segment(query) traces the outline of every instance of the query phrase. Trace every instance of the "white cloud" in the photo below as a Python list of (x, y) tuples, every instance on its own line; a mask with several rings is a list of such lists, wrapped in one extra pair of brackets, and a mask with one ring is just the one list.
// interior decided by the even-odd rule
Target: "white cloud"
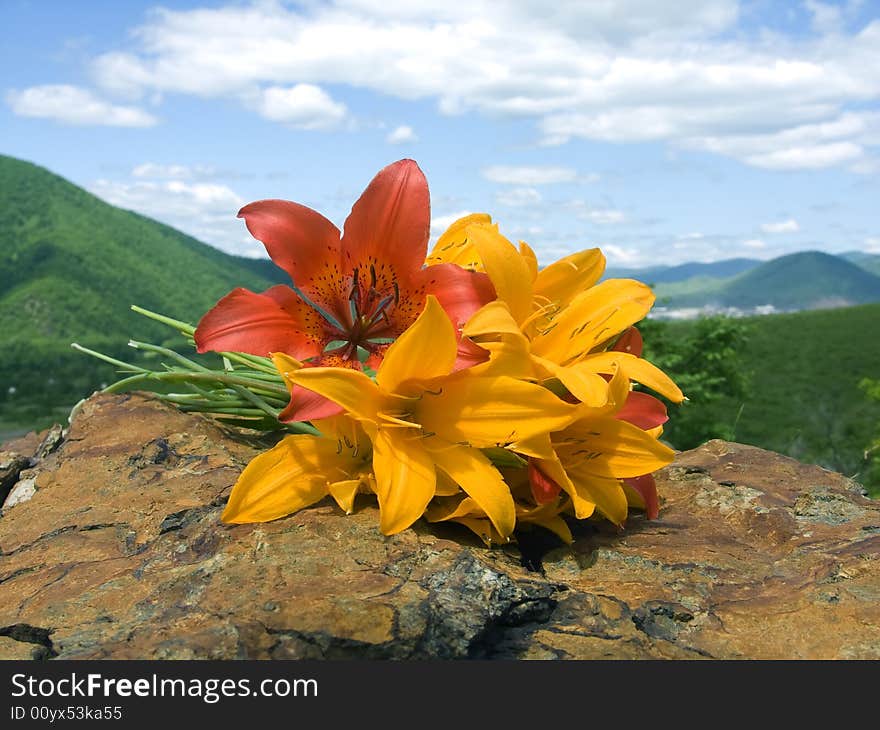
[(756, 250), (764, 249), (766, 246), (765, 242), (759, 239), (750, 239), (742, 242), (743, 247), (751, 249)]
[(255, 100), (250, 102), (260, 115), (272, 121), (281, 122), (302, 130), (328, 130), (337, 128), (347, 119), (348, 111), (345, 104), (335, 101), (320, 87), (310, 84), (301, 83), (290, 87), (273, 86), (263, 89)]
[(639, 249), (604, 243), (598, 246), (605, 255), (610, 263), (620, 265), (635, 266), (640, 264), (642, 260), (643, 254)]
[(136, 178), (147, 179), (189, 179), (210, 177), (216, 174), (215, 168), (203, 165), (190, 166), (175, 164), (161, 164), (146, 162), (134, 167), (131, 172), (132, 176)]
[(437, 216), (432, 216), (430, 229), (431, 233), (431, 238), (435, 239), (441, 235), (452, 223), (459, 219), (472, 214), (474, 212), (465, 210)]
[(412, 128), (407, 125), (402, 125), (397, 127), (387, 135), (386, 140), (389, 144), (398, 144), (413, 143), (418, 141), (418, 137)]
[(159, 122), (154, 116), (136, 107), (112, 104), (95, 96), (90, 90), (70, 85), (42, 85), (20, 90), (10, 90), (6, 96), (6, 101), (16, 115), (30, 117), (45, 118), (69, 124), (89, 126), (150, 127)]
[(795, 232), (799, 231), (800, 227), (798, 223), (795, 219), (788, 219), (783, 221), (766, 223), (761, 225), (760, 227), (763, 232), (771, 234), (777, 234)]
[(528, 187), (519, 187), (501, 191), (496, 194), (495, 199), (499, 204), (511, 207), (517, 207), (534, 205), (538, 204), (542, 201), (542, 197), (538, 190)]
[(579, 219), (586, 220), (598, 225), (619, 224), (625, 222), (626, 216), (622, 211), (611, 208), (602, 208), (592, 207), (580, 200), (575, 200), (568, 203), (564, 206), (572, 210)]
[(554, 166), (514, 166), (496, 165), (485, 168), (481, 171), (484, 178), (493, 182), (525, 186), (543, 185), (557, 183), (572, 182), (577, 179), (577, 171), (573, 168)]
[(880, 237), (870, 237), (865, 239), (864, 244), (864, 249), (867, 253), (880, 254)]
[(100, 179), (89, 187), (90, 191), (110, 204), (137, 212), (165, 223), (198, 239), (230, 253), (249, 256), (264, 256), (263, 248), (248, 234), (241, 221), (236, 219), (237, 211), (246, 203), (238, 194), (225, 185), (204, 183), (190, 183), (179, 180), (122, 182)]
[[(855, 31), (844, 31), (836, 7), (811, 0), (810, 10), (816, 34), (784, 36), (767, 30), (752, 32), (736, 26), (740, 4), (733, 0), (687, 0), (671, 3), (637, 0), (606, 2), (515, 0), (476, 0), (465, 5), (429, 0), (419, 3), (390, 0), (338, 0), (329, 4), (286, 5), (274, 0), (255, 0), (247, 5), (152, 11), (127, 48), (97, 57), (92, 65), (95, 78), (105, 89), (132, 97), (155, 92), (246, 98), (273, 90), (334, 83), (408, 100), (431, 99), (445, 115), (475, 110), (492, 116), (530, 117), (537, 122), (545, 143), (559, 144), (573, 138), (624, 142), (651, 140), (727, 155), (750, 165), (783, 169), (810, 168), (858, 163), (871, 144), (855, 129), (845, 129), (829, 138), (785, 139), (787, 131), (834, 123), (849, 110), (880, 101), (877, 69), (880, 19), (874, 19)], [(269, 118), (290, 116), (289, 103), (254, 104)]]

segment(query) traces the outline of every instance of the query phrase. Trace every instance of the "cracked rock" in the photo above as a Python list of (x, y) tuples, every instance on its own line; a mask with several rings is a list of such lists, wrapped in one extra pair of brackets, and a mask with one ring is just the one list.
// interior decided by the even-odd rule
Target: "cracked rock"
[(183, 413), (146, 395), (96, 395), (80, 403), (68, 432), (30, 444), (14, 481), (33, 480), (39, 488), (0, 517), (0, 658), (227, 659), (309, 659), (732, 658), (791, 659), (880, 658), (880, 508), (843, 476), (753, 447), (717, 441), (678, 455), (674, 464), (657, 475), (661, 504), (659, 519), (648, 522), (635, 512), (623, 532), (603, 522), (576, 531), (576, 543), (532, 557), (521, 555), (514, 545), (489, 551), (462, 526), (419, 523), (396, 536), (381, 536), (375, 504), (363, 497), (349, 517), (328, 500), (281, 520), (255, 525), (223, 525), (218, 518), (242, 466), (264, 447), (199, 415)]

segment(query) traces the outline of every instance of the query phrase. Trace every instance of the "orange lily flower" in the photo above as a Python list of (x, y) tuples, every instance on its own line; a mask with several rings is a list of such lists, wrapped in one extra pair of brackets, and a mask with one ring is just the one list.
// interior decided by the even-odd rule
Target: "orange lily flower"
[[(318, 212), (291, 201), (263, 200), (246, 205), (239, 213), (251, 234), (265, 245), (271, 259), (291, 276), (293, 287), (279, 285), (259, 294), (240, 288), (233, 290), (201, 319), (195, 333), (197, 351), (237, 351), (262, 356), (281, 351), (310, 366), (339, 366), (362, 370), (361, 356), (366, 354), (366, 366), (376, 369), (389, 345), (414, 322), (424, 308), (428, 295), (434, 295), (458, 332), (471, 314), (496, 296), (488, 276), (449, 263), (424, 267), (430, 228), (430, 202), (427, 182), (416, 162), (405, 158), (382, 169), (355, 203), (342, 231)], [(339, 413), (339, 406), (296, 388), (291, 403), (298, 421), (326, 417)], [(478, 361), (470, 357), (466, 340), (462, 349), (462, 366)]]

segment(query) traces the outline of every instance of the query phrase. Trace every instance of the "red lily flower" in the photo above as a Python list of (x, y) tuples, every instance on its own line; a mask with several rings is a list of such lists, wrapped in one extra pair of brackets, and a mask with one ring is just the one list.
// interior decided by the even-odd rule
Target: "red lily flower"
[[(494, 289), (486, 274), (471, 272), (451, 263), (424, 267), (430, 228), (430, 205), (427, 181), (415, 161), (405, 158), (382, 169), (355, 203), (344, 225), (344, 233), (318, 212), (296, 203), (282, 200), (262, 200), (247, 205), (238, 213), (253, 236), (264, 244), (273, 262), (290, 274), (294, 287), (279, 285), (259, 294), (240, 288), (233, 290), (201, 319), (194, 335), (198, 351), (237, 351), (263, 356), (279, 351), (310, 365), (362, 368), (359, 353), (367, 352), (366, 365), (376, 369), (391, 341), (400, 335), (423, 311), (428, 294), (435, 295), (458, 331), (474, 311), (495, 298)], [(336, 405), (296, 388), (284, 420), (308, 420), (339, 412)], [(474, 364), (473, 353), (463, 342), (462, 365)]]

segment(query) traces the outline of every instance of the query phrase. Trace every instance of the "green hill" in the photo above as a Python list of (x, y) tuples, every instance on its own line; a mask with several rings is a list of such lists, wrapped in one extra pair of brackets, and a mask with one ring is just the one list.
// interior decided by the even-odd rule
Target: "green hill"
[(271, 263), (232, 257), (160, 223), (110, 205), (42, 167), (0, 155), (0, 383), (0, 432), (12, 430), (50, 405), (68, 407), (102, 383), (116, 379), (111, 368), (99, 366), (69, 348), (72, 342), (130, 356), (127, 339), (162, 339), (168, 331), (128, 310), (131, 303), (193, 322), (235, 285), (261, 290), (284, 278), (283, 271), (270, 279)]
[(880, 254), (875, 254), (859, 251), (850, 251), (839, 255), (843, 258), (853, 263), (871, 273), (880, 276)]
[[(744, 318), (746, 341), (740, 352), (741, 364), (751, 381), (749, 394), (743, 401), (724, 397), (711, 406), (706, 421), (723, 424), (736, 441), (757, 445), (864, 480), (866, 471), (863, 452), (880, 428), (880, 403), (868, 399), (857, 385), (864, 378), (880, 379), (880, 303), (855, 307)], [(697, 321), (660, 323), (662, 336), (672, 342), (684, 340)], [(676, 413), (704, 407), (698, 401), (671, 408), (668, 434), (677, 448), (689, 448), (696, 444), (679, 444), (674, 441)], [(875, 495), (880, 495), (880, 484), (867, 484)]]
[(654, 285), (684, 282), (695, 278), (706, 279), (726, 279), (755, 268), (761, 264), (761, 260), (744, 258), (736, 258), (713, 262), (689, 262), (673, 266), (660, 266), (642, 269), (627, 269), (610, 267), (605, 274), (605, 278), (633, 278)]
[(880, 278), (860, 267), (840, 257), (816, 251), (793, 253), (767, 262), (708, 290), (702, 289), (692, 292), (666, 293), (663, 304), (670, 307), (700, 306), (707, 304), (746, 309), (768, 304), (784, 310), (812, 309), (854, 305), (880, 301)]

